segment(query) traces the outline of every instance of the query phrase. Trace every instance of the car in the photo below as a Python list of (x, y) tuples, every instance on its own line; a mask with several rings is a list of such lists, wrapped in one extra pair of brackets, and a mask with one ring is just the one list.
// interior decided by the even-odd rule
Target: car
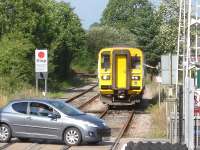
[(71, 105), (60, 100), (39, 99), (21, 99), (19, 100), (13, 100), (3, 108), (0, 111), (0, 142), (10, 142), (11, 138), (16, 137), (23, 141), (31, 139), (46, 139), (61, 140), (65, 142), (68, 146), (78, 145), (82, 143), (97, 143), (102, 141), (103, 137), (109, 138), (111, 133), (111, 129), (106, 125), (105, 121), (94, 116), (84, 113)]

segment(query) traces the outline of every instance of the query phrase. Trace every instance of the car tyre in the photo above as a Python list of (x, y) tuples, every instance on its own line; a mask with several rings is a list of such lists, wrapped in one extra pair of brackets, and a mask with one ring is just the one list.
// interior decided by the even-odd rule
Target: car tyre
[(0, 142), (1, 142), (5, 143), (10, 141), (11, 139), (11, 130), (9, 126), (5, 124), (1, 124), (0, 127)]
[(65, 144), (70, 145), (68, 146), (72, 146), (79, 145), (81, 142), (81, 137), (82, 139), (81, 134), (81, 133), (77, 128), (71, 127), (72, 128), (68, 128), (64, 133), (64, 140)]

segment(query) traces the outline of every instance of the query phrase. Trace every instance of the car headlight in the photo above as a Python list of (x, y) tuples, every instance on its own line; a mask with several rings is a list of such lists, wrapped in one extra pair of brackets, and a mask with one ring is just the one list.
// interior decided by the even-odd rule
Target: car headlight
[(99, 127), (97, 125), (90, 122), (84, 122), (84, 124), (90, 127), (96, 127), (94, 128)]
[(101, 123), (105, 126), (107, 126), (105, 122), (103, 122)]
[(140, 76), (132, 76), (132, 80), (140, 80)]
[(102, 78), (102, 80), (110, 80), (110, 75), (103, 75)]

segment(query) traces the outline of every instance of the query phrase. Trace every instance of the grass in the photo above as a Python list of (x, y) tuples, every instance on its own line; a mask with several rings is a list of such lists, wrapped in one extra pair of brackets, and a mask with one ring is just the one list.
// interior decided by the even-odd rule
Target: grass
[[(161, 103), (161, 105), (159, 108), (158, 99), (158, 94), (159, 88), (158, 83), (152, 82), (149, 74), (145, 81), (146, 85), (150, 90), (152, 97), (153, 98), (149, 100), (149, 106), (146, 112), (150, 113), (152, 118), (152, 129), (149, 134), (149, 138), (166, 138), (167, 134), (167, 123), (166, 112), (165, 103)], [(161, 92), (161, 101), (163, 100), (164, 96)]]
[[(7, 84), (8, 79), (5, 80), (2, 76), (1, 78), (0, 83), (0, 107), (2, 107), (7, 104), (10, 100), (14, 99), (31, 98), (45, 98), (42, 94), (42, 90), (39, 90), (38, 94), (34, 86), (23, 82), (15, 83), (15, 85), (11, 84)], [(49, 88), (46, 97), (51, 98), (59, 98), (64, 96), (67, 89), (71, 87), (79, 87), (84, 85), (87, 84), (84, 80), (74, 77), (70, 78), (72, 79), (68, 79), (62, 82), (55, 82), (49, 83), (50, 86), (52, 88)], [(54, 84), (52, 87), (50, 84)]]
[(152, 129), (150, 133), (149, 132), (149, 137), (152, 138), (166, 138), (167, 126), (167, 121), (165, 111), (166, 113), (165, 109), (165, 105), (163, 104), (161, 104), (160, 108), (158, 104), (151, 106), (147, 111), (151, 113), (152, 117)]

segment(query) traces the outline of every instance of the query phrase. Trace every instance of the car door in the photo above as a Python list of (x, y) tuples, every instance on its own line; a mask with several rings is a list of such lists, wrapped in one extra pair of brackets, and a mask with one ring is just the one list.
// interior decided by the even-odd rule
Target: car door
[(11, 125), (14, 137), (15, 136), (22, 136), (22, 137), (26, 135), (24, 131), (24, 128), (26, 128), (25, 122), (27, 117), (28, 117), (27, 110), (28, 102), (16, 102), (11, 104), (12, 111), (11, 112), (13, 113), (7, 113), (7, 116), (6, 116), (8, 120), (10, 125)]
[(61, 138), (60, 133), (61, 135), (61, 128), (62, 122), (60, 118), (54, 119), (48, 117), (49, 114), (55, 112), (55, 111), (53, 108), (46, 104), (38, 102), (31, 102), (29, 106), (29, 117), (27, 117), (26, 122), (27, 127), (26, 130), (28, 136), (35, 138), (55, 139), (59, 139)]

